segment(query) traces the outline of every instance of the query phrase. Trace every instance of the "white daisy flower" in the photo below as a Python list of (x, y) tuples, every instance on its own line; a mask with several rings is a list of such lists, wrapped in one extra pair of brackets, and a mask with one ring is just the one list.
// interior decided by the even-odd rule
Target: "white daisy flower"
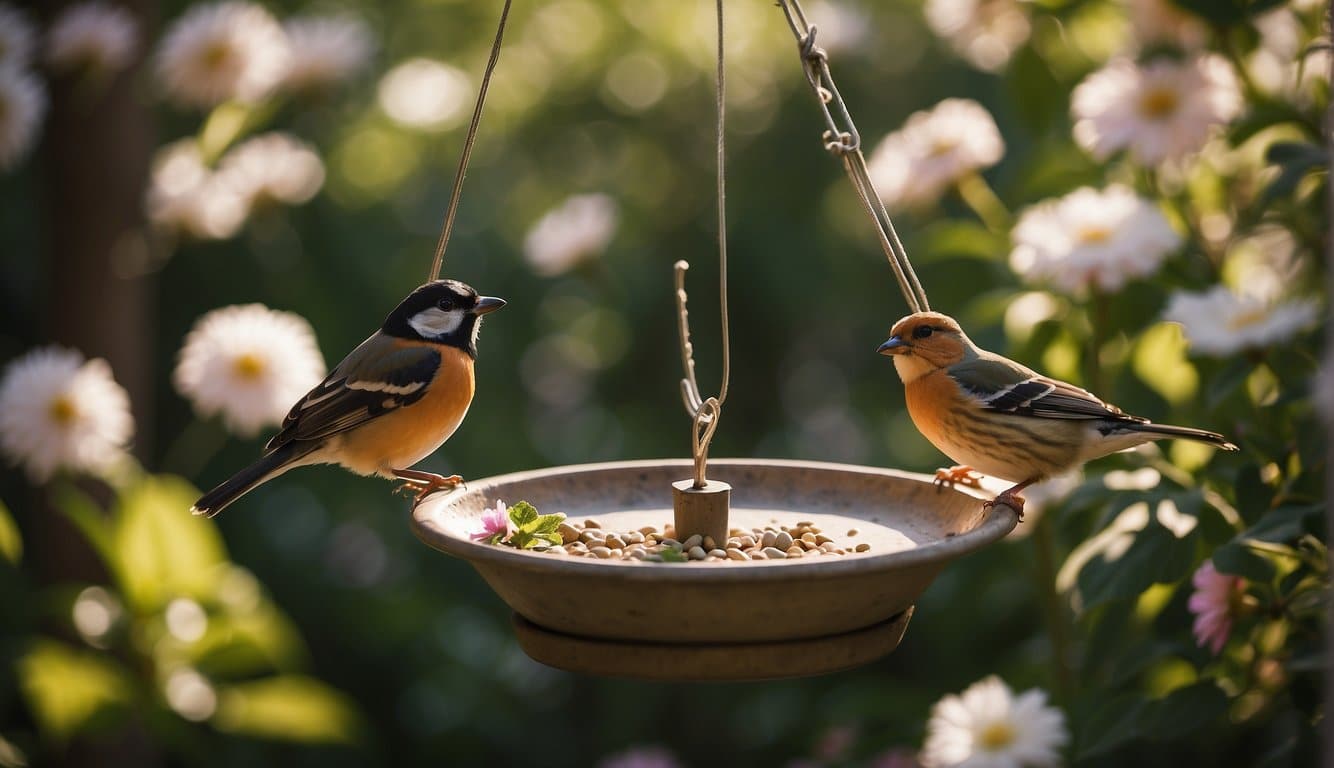
[(464, 72), (448, 65), (430, 59), (414, 58), (397, 65), (382, 77), (377, 86), (377, 95), (380, 106), (391, 119), (398, 123), (412, 128), (442, 130), (461, 122), (471, 104), (472, 88), (470, 80)]
[(995, 165), (1003, 155), (1004, 143), (992, 116), (976, 101), (952, 98), (942, 101), (930, 110), (913, 113), (901, 129), (885, 137), (868, 158), (868, 170), (882, 200), (887, 206), (899, 208), (929, 204), (938, 200), (949, 187), (968, 174)]
[(287, 134), (272, 132), (252, 138), (230, 150), (220, 161), (217, 173), (226, 184), (250, 201), (251, 206), (272, 202), (287, 204), (299, 204), (308, 201), (320, 190), (325, 178), (325, 171), (319, 155), (308, 145)]
[(53, 346), (35, 349), (8, 365), (0, 382), (0, 448), (11, 462), (23, 465), (34, 484), (46, 481), (59, 469), (102, 474), (124, 458), (134, 429), (127, 392), (115, 382), (109, 365), (102, 359), (87, 361), (76, 351)]
[(1050, 283), (1072, 295), (1091, 289), (1107, 292), (1119, 290), (1132, 278), (1146, 277), (1156, 272), (1166, 257), (1180, 246), (1181, 238), (1158, 208), (1125, 186), (1113, 185), (1101, 191), (1085, 187), (1058, 199), (1041, 202), (1023, 212), (1012, 232), (1015, 247), (1010, 257), (1011, 267), (1028, 281)]
[(83, 70), (105, 74), (115, 73), (129, 65), (136, 51), (138, 40), (138, 30), (134, 17), (123, 7), (109, 5), (103, 2), (88, 2), (67, 7), (54, 21), (47, 35), (45, 55), (47, 62), (56, 70), (77, 71)]
[(201, 316), (185, 339), (173, 379), (176, 389), (191, 402), (202, 417), (219, 413), (229, 429), (242, 436), (253, 436), (262, 426), (280, 423), (292, 404), (323, 379), (326, 368), (312, 329), (307, 320), (293, 313), (272, 310), (260, 304), (223, 307)]
[(290, 60), (289, 44), (281, 26), (262, 6), (237, 0), (194, 6), (169, 26), (159, 46), (156, 57), (156, 73), (170, 98), (183, 105), (209, 108), (229, 100), (255, 102), (267, 96), (285, 77)]
[(997, 676), (990, 676), (970, 686), (961, 694), (947, 695), (934, 706), (927, 727), (927, 736), (920, 758), (922, 765), (928, 768), (955, 766), (970, 768), (1038, 768), (1061, 765), (1060, 750), (1070, 741), (1064, 715), (1059, 709), (1047, 705), (1047, 694), (1039, 689), (1031, 689), (1018, 696)]
[(26, 13), (8, 3), (0, 3), (0, 67), (26, 67), (31, 61), (36, 39), (35, 27)]
[(0, 170), (10, 169), (26, 156), (36, 139), (41, 122), (47, 107), (47, 96), (42, 81), (18, 67), (0, 65)]
[(1071, 106), (1076, 142), (1097, 159), (1103, 160), (1125, 149), (1138, 163), (1150, 166), (1191, 154), (1203, 147), (1216, 128), (1239, 115), (1243, 103), (1236, 79), (1227, 62), (1214, 55), (1204, 55), (1182, 63), (1159, 57), (1142, 66), (1127, 58), (1116, 59), (1081, 82), (1073, 92)]
[(525, 238), (524, 249), (528, 263), (539, 275), (552, 276), (561, 274), (602, 252), (615, 234), (619, 216), (617, 205), (613, 199), (602, 194), (572, 196), (546, 214), (534, 225)]
[(1303, 331), (1316, 326), (1320, 316), (1318, 302), (1310, 299), (1298, 299), (1280, 303), (1271, 303), (1255, 296), (1239, 295), (1222, 284), (1202, 293), (1176, 292), (1170, 298), (1163, 317), (1168, 321), (1180, 323), (1191, 349), (1198, 354), (1220, 357), (1227, 356), (1248, 348), (1258, 348), (1287, 341)]
[(1253, 23), (1259, 34), (1258, 44), (1247, 60), (1248, 68), (1255, 83), (1263, 90), (1303, 104), (1309, 103), (1312, 87), (1328, 93), (1332, 54), (1328, 46), (1314, 45), (1301, 19), (1292, 8), (1280, 7), (1253, 18)]
[(202, 239), (225, 239), (237, 234), (249, 214), (249, 199), (226, 178), (205, 166), (197, 145), (193, 139), (183, 139), (159, 149), (154, 157), (146, 200), (146, 210), (151, 221), (160, 228)]
[(344, 15), (295, 17), (287, 20), (282, 24), (289, 41), (292, 55), (284, 86), (292, 90), (308, 90), (330, 86), (350, 78), (366, 67), (374, 50), (372, 35), (365, 22), (358, 18)]
[(818, 44), (829, 53), (858, 50), (866, 44), (873, 28), (869, 18), (864, 9), (848, 4), (831, 0), (818, 0), (809, 7), (808, 17), (818, 23)]
[(955, 52), (977, 68), (987, 71), (995, 71), (1004, 67), (1016, 50), (1028, 41), (1031, 29), (1027, 14), (1019, 0), (925, 0), (924, 11), (926, 21), (935, 34), (948, 42)]

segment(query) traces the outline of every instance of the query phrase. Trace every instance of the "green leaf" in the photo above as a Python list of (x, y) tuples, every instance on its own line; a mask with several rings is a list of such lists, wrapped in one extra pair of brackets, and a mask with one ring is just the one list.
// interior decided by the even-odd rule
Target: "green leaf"
[(1106, 753), (1125, 745), (1140, 741), (1165, 741), (1182, 739), (1222, 716), (1227, 709), (1227, 696), (1212, 681), (1206, 680), (1176, 689), (1161, 699), (1150, 701), (1134, 696), (1125, 696), (1112, 700), (1093, 713), (1083, 731), (1088, 735), (1077, 756), (1080, 760)]
[(1135, 597), (1155, 583), (1168, 583), (1178, 581), (1190, 571), (1194, 555), (1194, 531), (1179, 538), (1151, 515), (1143, 529), (1126, 535), (1133, 537), (1128, 547), (1121, 551), (1125, 539), (1114, 545), (1110, 541), (1108, 546), (1091, 558), (1079, 572), (1078, 580), (1079, 590), (1087, 607), (1109, 600)]
[(1211, 560), (1219, 572), (1240, 576), (1252, 581), (1266, 582), (1273, 578), (1276, 569), (1271, 561), (1248, 548), (1237, 539), (1221, 546), (1213, 553)]
[(1218, 26), (1230, 26), (1238, 24), (1282, 4), (1283, 0), (1174, 0), (1176, 5), (1197, 15)]
[(1320, 529), (1324, 510), (1324, 504), (1312, 504), (1299, 506), (1284, 506), (1274, 510), (1265, 515), (1251, 528), (1239, 535), (1239, 539), (1292, 543), (1306, 533), (1315, 533)]
[(1308, 533), (1314, 532), (1322, 527), (1324, 504), (1315, 504), (1300, 506), (1283, 506), (1265, 515), (1251, 527), (1216, 549), (1212, 556), (1215, 566), (1220, 572), (1238, 575), (1253, 581), (1266, 582), (1272, 579), (1276, 573), (1275, 565), (1266, 557), (1251, 549), (1247, 543), (1255, 541), (1282, 543), (1291, 543)]
[(1313, 171), (1327, 169), (1328, 157), (1324, 149), (1317, 145), (1305, 142), (1275, 142), (1267, 148), (1265, 158), (1268, 163), (1279, 165), (1282, 169), (1277, 178), (1272, 181), (1259, 198), (1257, 205), (1264, 207), (1276, 199), (1291, 195), (1307, 174)]
[(116, 559), (110, 520), (107, 515), (93, 499), (73, 485), (63, 483), (55, 487), (53, 493), (55, 506), (75, 525), (106, 564), (113, 567)]
[(1270, 506), (1275, 492), (1273, 488), (1262, 480), (1259, 464), (1247, 463), (1239, 469), (1234, 483), (1237, 509), (1243, 520), (1253, 520), (1259, 518)]
[(930, 225), (923, 234), (924, 245), (916, 251), (930, 261), (951, 258), (968, 258), (994, 263), (1007, 254), (1009, 243), (1004, 237), (993, 233), (981, 224), (971, 221), (948, 219)]
[(1257, 200), (1256, 206), (1263, 208), (1268, 206), (1276, 200), (1292, 195), (1302, 181), (1311, 171), (1313, 167), (1297, 164), (1282, 165), (1282, 171), (1264, 190)]
[(518, 530), (527, 530), (527, 526), (535, 521), (539, 518), (539, 514), (535, 507), (526, 501), (520, 501), (509, 508), (508, 513), (511, 521)]
[(1143, 712), (1143, 732), (1148, 739), (1163, 741), (1181, 738), (1198, 730), (1224, 714), (1228, 705), (1227, 695), (1211, 680), (1203, 680), (1191, 685), (1176, 689), (1164, 698), (1149, 703)]
[(156, 610), (175, 596), (208, 597), (214, 593), (217, 566), (227, 563), (225, 548), (215, 524), (210, 520), (190, 515), (188, 510), (200, 492), (184, 480), (169, 476), (148, 476), (124, 491), (114, 508), (112, 538), (115, 556), (114, 569), (128, 602), (142, 610)]
[(534, 523), (532, 530), (535, 533), (542, 533), (544, 534), (555, 533), (564, 519), (563, 515), (555, 514), (543, 515)]
[(20, 532), (14, 519), (4, 502), (0, 500), (0, 557), (7, 561), (13, 566), (17, 567), (21, 563), (23, 548), (23, 544)]
[(537, 533), (534, 537), (540, 541), (553, 546), (560, 546), (563, 540), (559, 533)]
[(262, 673), (287, 670), (306, 660), (306, 650), (299, 634), (290, 620), (267, 601), (262, 601), (258, 606), (243, 613), (227, 613), (211, 616), (207, 634), (189, 649), (195, 666), (207, 677), (242, 678)]
[(130, 681), (125, 672), (106, 655), (76, 649), (55, 640), (40, 640), (18, 661), (17, 670), (20, 686), (40, 729), (57, 742), (66, 741), (72, 736), (123, 712), (133, 704), (134, 696)]
[(1297, 142), (1277, 141), (1269, 145), (1265, 153), (1265, 159), (1267, 163), (1284, 165), (1297, 164), (1306, 167), (1313, 167), (1325, 165), (1328, 160), (1325, 149), (1315, 144), (1307, 142)]
[(1015, 108), (1019, 119), (1031, 134), (1041, 135), (1066, 113), (1069, 88), (1063, 86), (1053, 73), (1051, 68), (1032, 46), (1024, 46), (1017, 51), (1010, 61), (1005, 74), (1005, 87), (1010, 96), (1009, 103)]
[(1139, 736), (1139, 725), (1146, 702), (1138, 695), (1124, 695), (1105, 702), (1089, 717), (1082, 731), (1077, 757), (1081, 760), (1103, 754), (1134, 740)]
[(1239, 357), (1231, 360), (1219, 370), (1212, 371), (1204, 377), (1207, 383), (1205, 389), (1205, 397), (1207, 405), (1211, 408), (1216, 408), (1240, 389), (1253, 370), (1254, 366), (1249, 360), (1243, 357)]
[(1263, 99), (1253, 103), (1245, 114), (1232, 123), (1227, 132), (1230, 145), (1236, 147), (1244, 143), (1266, 129), (1276, 125), (1293, 123), (1306, 128), (1306, 119), (1300, 110), (1288, 103), (1272, 99)]
[(220, 731), (259, 738), (307, 743), (350, 744), (359, 740), (362, 729), (361, 718), (353, 702), (340, 692), (316, 679), (295, 675), (284, 675), (243, 683), (219, 690), (218, 709), (211, 722)]

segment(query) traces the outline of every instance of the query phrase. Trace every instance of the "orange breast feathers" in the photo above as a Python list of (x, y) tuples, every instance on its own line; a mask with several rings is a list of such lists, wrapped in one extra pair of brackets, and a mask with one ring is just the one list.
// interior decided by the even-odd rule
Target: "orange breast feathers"
[(377, 474), (388, 477), (391, 470), (408, 468), (425, 458), (446, 441), (463, 421), (472, 400), (475, 388), (473, 359), (461, 350), (442, 346), (437, 348), (442, 358), (438, 372), (422, 398), (408, 406), (385, 414), (345, 435), (339, 452), (341, 464), (361, 474)]
[(947, 431), (949, 423), (958, 417), (951, 412), (959, 408), (957, 386), (944, 369), (938, 369), (905, 384), (905, 400), (910, 416), (918, 429), (933, 445), (950, 455), (942, 447), (953, 443), (954, 439)]

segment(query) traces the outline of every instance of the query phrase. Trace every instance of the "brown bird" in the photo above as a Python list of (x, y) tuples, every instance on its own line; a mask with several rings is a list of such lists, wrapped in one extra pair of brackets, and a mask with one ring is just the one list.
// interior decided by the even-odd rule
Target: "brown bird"
[(907, 409), (919, 432), (958, 465), (936, 473), (941, 481), (976, 483), (972, 470), (1017, 483), (986, 504), (1010, 505), (1022, 516), (1024, 499), (1018, 494), (1028, 486), (1076, 468), (1093, 459), (1163, 438), (1181, 438), (1207, 443), (1231, 452), (1238, 448), (1219, 434), (1194, 428), (1158, 424), (1126, 413), (1081, 388), (1040, 374), (1016, 362), (977, 347), (952, 317), (936, 312), (917, 312), (899, 320), (877, 352), (893, 357), (896, 369), (905, 386)]

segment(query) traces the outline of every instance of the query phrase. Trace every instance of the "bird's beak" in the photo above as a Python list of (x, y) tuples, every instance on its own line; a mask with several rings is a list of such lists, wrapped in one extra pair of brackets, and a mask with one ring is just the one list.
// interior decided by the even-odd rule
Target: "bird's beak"
[(906, 353), (911, 346), (899, 336), (896, 335), (891, 337), (877, 348), (877, 353), (884, 355), (894, 355)]
[(473, 310), (473, 315), (482, 315), (499, 309), (505, 306), (507, 302), (501, 298), (483, 296), (479, 298)]

